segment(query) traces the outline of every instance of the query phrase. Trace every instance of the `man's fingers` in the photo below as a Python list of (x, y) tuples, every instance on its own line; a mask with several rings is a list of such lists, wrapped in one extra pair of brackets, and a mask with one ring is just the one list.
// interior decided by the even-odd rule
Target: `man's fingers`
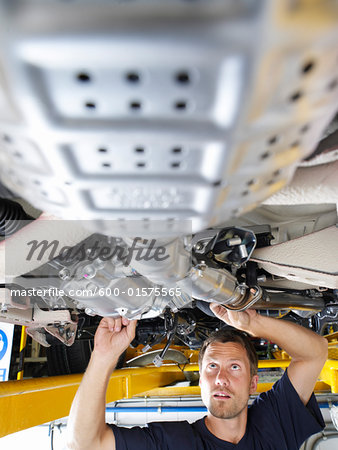
[(119, 332), (121, 330), (122, 326), (122, 318), (120, 317), (116, 318), (115, 319), (115, 323), (113, 329), (110, 330), (112, 331)]
[(228, 310), (223, 306), (219, 304), (215, 303), (212, 303), (209, 305), (212, 312), (220, 319), (225, 322), (227, 322), (228, 316)]
[(124, 326), (128, 326), (129, 324), (129, 319), (123, 316), (122, 319), (122, 325)]
[(129, 336), (129, 337), (133, 339), (135, 335), (136, 326), (137, 324), (137, 320), (130, 320), (128, 325), (127, 328), (127, 332)]
[(136, 320), (129, 320), (128, 318), (124, 317), (115, 317), (117, 318), (110, 317), (106, 317), (101, 320), (99, 327), (104, 328), (108, 328), (110, 332), (118, 332), (122, 330), (122, 327), (127, 327), (131, 326), (131, 330), (135, 331), (136, 326), (137, 322)]
[(117, 332), (121, 330), (122, 326), (122, 324), (121, 317), (114, 318), (112, 317), (104, 317), (101, 321), (99, 325), (100, 328), (106, 328), (111, 332), (115, 331)]
[(114, 318), (109, 317), (105, 317), (100, 321), (99, 326), (101, 328), (106, 328), (111, 329), (109, 328), (114, 327)]
[(215, 303), (210, 303), (210, 308), (212, 311), (216, 316), (217, 317), (228, 325), (232, 326), (237, 328), (239, 323), (241, 320), (241, 318), (240, 314), (244, 314), (243, 313), (236, 311), (228, 310), (225, 306)]

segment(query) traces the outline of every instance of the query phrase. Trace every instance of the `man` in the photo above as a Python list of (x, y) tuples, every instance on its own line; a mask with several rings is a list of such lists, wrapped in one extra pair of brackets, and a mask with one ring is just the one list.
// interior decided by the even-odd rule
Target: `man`
[(244, 334), (236, 331), (230, 337), (223, 333), (207, 340), (200, 352), (200, 382), (202, 398), (208, 409), (207, 416), (191, 425), (186, 422), (167, 422), (149, 424), (146, 428), (135, 427), (130, 429), (105, 424), (105, 398), (108, 382), (120, 355), (129, 345), (135, 334), (136, 322), (123, 318), (103, 318), (97, 330), (94, 348), (89, 365), (73, 402), (68, 422), (69, 436), (69, 448), (81, 450), (174, 449), (230, 449), (293, 450), (298, 448), (307, 437), (323, 428), (324, 423), (312, 392), (318, 376), (327, 358), (327, 342), (323, 337), (295, 324), (259, 315), (254, 309), (241, 312), (233, 312), (218, 304), (210, 304), (214, 314), (226, 323), (253, 336), (273, 341), (286, 351), (293, 358), (287, 371), (271, 390), (260, 395), (248, 410), (249, 395), (255, 392), (257, 385), (257, 358), (249, 340)]

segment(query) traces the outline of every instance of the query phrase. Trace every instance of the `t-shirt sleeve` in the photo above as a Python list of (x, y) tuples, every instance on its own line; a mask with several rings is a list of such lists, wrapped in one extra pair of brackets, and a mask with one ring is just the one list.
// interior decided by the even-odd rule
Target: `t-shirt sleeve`
[(160, 450), (161, 446), (161, 443), (157, 441), (157, 438), (150, 431), (147, 426), (143, 428), (139, 427), (135, 427), (129, 428), (121, 427), (111, 424), (109, 425), (114, 433), (116, 446), (116, 450), (149, 449), (156, 449)]
[(109, 423), (109, 425), (114, 433), (116, 444), (116, 450), (161, 450), (172, 449), (174, 448), (178, 450), (183, 449), (192, 448), (193, 437), (191, 427), (187, 421), (183, 421), (181, 422), (154, 422), (149, 424), (145, 427), (134, 427), (130, 428), (120, 427)]
[(305, 440), (311, 435), (321, 431), (326, 426), (313, 392), (306, 406), (304, 405), (288, 377), (287, 372), (285, 372), (280, 380), (276, 382), (271, 390), (263, 393), (259, 396), (255, 403), (254, 413), (257, 423), (275, 429), (276, 435), (279, 431), (282, 434), (288, 449), (298, 449)]

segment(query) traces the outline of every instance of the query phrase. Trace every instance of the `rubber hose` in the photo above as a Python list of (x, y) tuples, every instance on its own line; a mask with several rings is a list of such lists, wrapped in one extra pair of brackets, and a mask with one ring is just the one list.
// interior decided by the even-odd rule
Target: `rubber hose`
[(30, 221), (34, 219), (26, 213), (20, 204), (11, 200), (0, 198), (0, 236), (8, 236), (13, 234), (25, 225), (27, 224), (21, 221)]

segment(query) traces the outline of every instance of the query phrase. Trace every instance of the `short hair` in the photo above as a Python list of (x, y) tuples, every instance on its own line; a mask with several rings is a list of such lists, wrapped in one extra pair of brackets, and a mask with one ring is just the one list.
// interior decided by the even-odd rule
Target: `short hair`
[(230, 342), (234, 342), (240, 344), (246, 351), (249, 360), (250, 368), (250, 372), (251, 376), (257, 375), (258, 365), (258, 357), (253, 344), (248, 335), (243, 332), (233, 329), (223, 329), (225, 328), (212, 332), (208, 338), (204, 341), (199, 354), (198, 362), (201, 370), (204, 355), (209, 345), (215, 342), (224, 343)]

